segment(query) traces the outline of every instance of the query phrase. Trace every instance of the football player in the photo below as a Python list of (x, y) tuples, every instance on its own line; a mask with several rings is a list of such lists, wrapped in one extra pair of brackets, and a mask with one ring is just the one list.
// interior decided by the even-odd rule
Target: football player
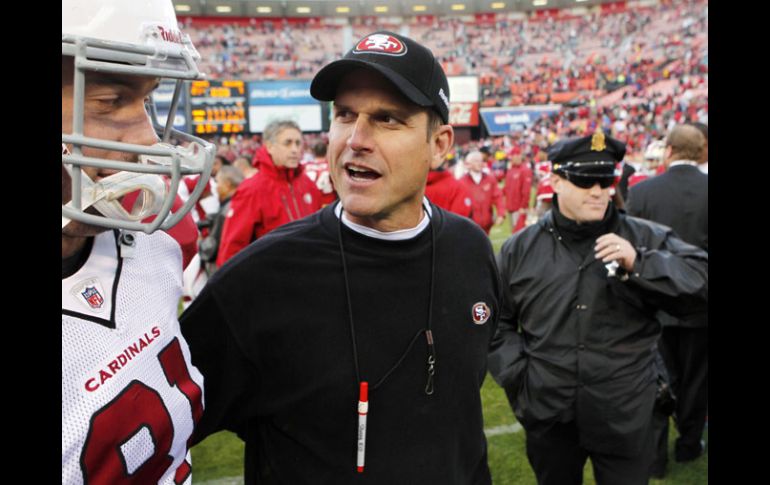
[[(188, 440), (203, 411), (202, 377), (190, 361), (189, 349), (180, 332), (177, 315), (182, 289), (182, 253), (179, 245), (167, 232), (188, 213), (208, 182), (214, 155), (213, 145), (171, 129), (179, 93), (185, 80), (203, 78), (195, 63), (200, 57), (187, 36), (180, 33), (171, 0), (62, 0), (62, 483), (191, 483), (191, 470)], [(176, 91), (165, 127), (158, 125), (150, 95), (164, 77), (176, 80)], [(200, 173), (199, 181), (185, 205), (172, 210), (181, 177)]]

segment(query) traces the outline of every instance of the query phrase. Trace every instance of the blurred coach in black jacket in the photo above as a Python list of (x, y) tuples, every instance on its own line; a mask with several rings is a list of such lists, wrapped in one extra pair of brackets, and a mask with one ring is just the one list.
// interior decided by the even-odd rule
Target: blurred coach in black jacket
[(677, 238), (668, 227), (627, 216), (610, 201), (609, 190), (616, 175), (615, 165), (625, 154), (624, 144), (597, 131), (593, 136), (561, 141), (548, 149), (553, 168), (554, 207), (539, 222), (515, 234), (503, 246), (498, 258), (505, 298), (497, 332), (490, 351), (489, 370), (505, 391), (516, 415), (526, 431), (527, 455), (540, 485), (582, 484), (583, 466), (590, 456), (597, 484), (646, 484), (654, 450), (651, 427), (656, 390), (655, 348), (661, 329), (654, 312), (662, 308), (682, 317), (706, 307), (708, 288), (708, 253)]
[[(627, 207), (629, 214), (669, 226), (683, 240), (708, 252), (708, 175), (701, 172), (696, 165), (704, 150), (705, 138), (697, 128), (689, 125), (678, 125), (673, 128), (666, 139), (666, 172), (632, 187)], [(660, 349), (672, 380), (672, 387), (678, 399), (675, 414), (680, 435), (675, 444), (675, 460), (680, 461), (690, 461), (700, 456), (704, 447), (701, 441), (707, 411), (708, 389), (708, 312), (704, 311), (685, 318), (677, 318), (661, 312), (659, 316), (663, 329), (660, 342)]]

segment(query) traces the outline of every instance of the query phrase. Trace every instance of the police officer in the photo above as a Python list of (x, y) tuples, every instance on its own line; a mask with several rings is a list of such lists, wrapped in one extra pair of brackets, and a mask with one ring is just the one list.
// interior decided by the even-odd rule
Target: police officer
[(655, 351), (661, 325), (654, 319), (657, 308), (683, 316), (707, 305), (708, 279), (708, 253), (679, 239), (667, 227), (627, 216), (611, 202), (610, 188), (616, 175), (616, 164), (625, 155), (625, 145), (599, 131), (590, 136), (560, 141), (548, 150), (552, 165), (553, 207), (539, 222), (513, 235), (503, 246), (497, 259), (504, 285), (505, 302), (498, 330), (493, 340), (489, 358), (490, 373), (505, 390), (510, 403), (527, 436), (527, 455), (540, 485), (581, 484), (585, 460), (591, 457), (597, 484), (646, 484), (654, 447), (650, 430), (656, 391)]

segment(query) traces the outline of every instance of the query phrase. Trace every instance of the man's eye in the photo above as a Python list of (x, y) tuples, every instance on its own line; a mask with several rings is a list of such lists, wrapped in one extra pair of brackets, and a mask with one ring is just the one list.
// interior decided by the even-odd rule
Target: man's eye
[(400, 120), (392, 116), (388, 115), (384, 115), (380, 117), (380, 120), (384, 123), (388, 125), (394, 125), (400, 123)]
[(116, 96), (104, 96), (93, 98), (91, 100), (97, 108), (109, 108), (114, 107), (119, 105), (121, 100), (120, 96), (114, 95)]
[(340, 110), (335, 112), (335, 118), (344, 119), (348, 119), (352, 117), (353, 115), (351, 111), (345, 110)]

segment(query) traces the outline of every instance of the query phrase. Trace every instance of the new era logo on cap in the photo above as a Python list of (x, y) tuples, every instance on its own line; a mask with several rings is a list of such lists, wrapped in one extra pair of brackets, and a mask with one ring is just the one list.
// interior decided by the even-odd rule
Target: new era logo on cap
[(448, 99), (445, 93), (444, 92), (443, 88), (440, 88), (438, 94), (442, 101), (444, 101), (444, 102), (448, 110), (450, 104)]
[(406, 46), (397, 38), (393, 36), (385, 34), (371, 34), (360, 41), (355, 47), (352, 52), (355, 54), (362, 53), (367, 53), (402, 56), (407, 52)]

